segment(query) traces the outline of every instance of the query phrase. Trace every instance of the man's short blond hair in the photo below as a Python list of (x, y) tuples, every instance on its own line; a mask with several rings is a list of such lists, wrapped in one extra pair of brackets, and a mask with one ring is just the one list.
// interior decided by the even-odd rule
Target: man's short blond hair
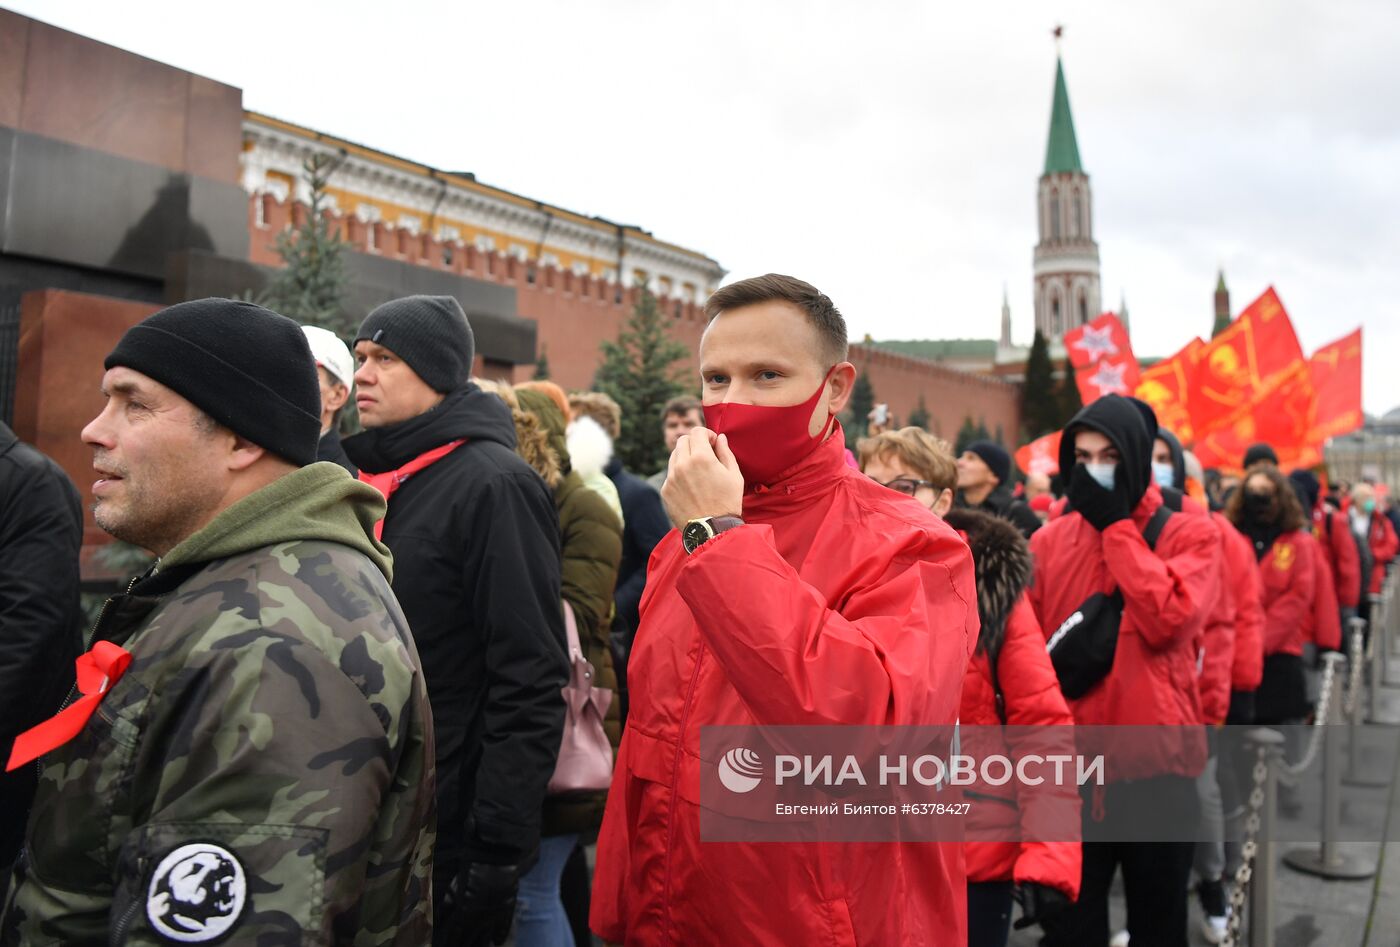
[(957, 480), (957, 469), (951, 446), (945, 441), (916, 426), (909, 426), (897, 431), (888, 431), (861, 440), (858, 444), (859, 461), (862, 469), (872, 460), (894, 457), (907, 467), (915, 471), (921, 479), (929, 481), (937, 492), (955, 489)]
[(576, 391), (569, 394), (569, 407), (574, 416), (585, 415), (596, 421), (612, 440), (616, 441), (620, 435), (621, 417), (621, 409), (615, 400), (605, 393), (588, 391)]

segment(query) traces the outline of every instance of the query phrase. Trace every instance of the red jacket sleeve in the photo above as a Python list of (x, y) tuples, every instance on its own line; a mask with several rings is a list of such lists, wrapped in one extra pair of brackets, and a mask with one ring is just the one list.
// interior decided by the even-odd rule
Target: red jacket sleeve
[(1232, 658), (1231, 686), (1234, 691), (1249, 692), (1256, 690), (1262, 681), (1264, 616), (1261, 599), (1261, 583), (1253, 551), (1248, 541), (1227, 521), (1222, 518), (1219, 522), (1225, 543), (1225, 577), (1230, 584), (1235, 608), (1235, 634)]
[[(1071, 727), (1074, 721), (1060, 689), (1058, 680), (1045, 648), (1045, 638), (1029, 602), (1023, 597), (1011, 612), (998, 662), (998, 678), (1005, 692), (1008, 728), (1005, 733), (1015, 759), (1031, 752), (1046, 756), (1046, 743), (1054, 743), (1056, 735), (1042, 728), (1057, 726)], [(1060, 889), (1072, 900), (1078, 897), (1081, 875), (1081, 848), (1079, 843), (1023, 841), (1015, 861), (1014, 881), (1039, 883)], [(1044, 785), (1024, 788), (1018, 793), (1021, 821), (1028, 838), (1036, 836), (1037, 828), (1079, 823), (1080, 797), (1073, 787)], [(1074, 753), (1072, 729), (1063, 731), (1064, 751)]]
[[(1143, 641), (1150, 647), (1159, 649), (1170, 645), (1184, 633), (1196, 633), (1201, 627), (1202, 617), (1215, 601), (1220, 565), (1220, 541), (1216, 529), (1205, 517), (1174, 513), (1165, 528), (1156, 553), (1150, 548), (1133, 520), (1117, 521), (1102, 532), (1103, 554), (1108, 570), (1124, 595), (1125, 614), (1132, 617)], [(1163, 548), (1172, 550), (1169, 556), (1161, 555)]]
[(1355, 608), (1359, 603), (1362, 579), (1359, 552), (1345, 515), (1339, 512), (1326, 513), (1325, 528), (1335, 572), (1334, 587), (1340, 607)]
[(1313, 615), (1310, 628), (1312, 641), (1322, 648), (1337, 650), (1341, 648), (1342, 634), (1339, 606), (1331, 569), (1322, 544), (1315, 541), (1309, 544), (1313, 549), (1315, 578)]
[[(1290, 644), (1311, 624), (1315, 590), (1314, 546), (1296, 532), (1286, 534), (1276, 541), (1271, 551), (1258, 565), (1261, 570), (1279, 569), (1287, 574), (1282, 582), (1266, 581), (1266, 587), (1273, 586), (1279, 590), (1264, 602), (1264, 651), (1266, 655), (1289, 651)], [(1280, 557), (1283, 549), (1292, 549), (1291, 561), (1286, 568), (1280, 569)]]
[(725, 532), (702, 545), (680, 569), (676, 587), (730, 683), (758, 723), (771, 725), (890, 724), (912, 725), (951, 722), (956, 716), (966, 664), (976, 640), (979, 625), (971, 553), (954, 534), (919, 533), (891, 556), (878, 580), (846, 592), (838, 610), (828, 606), (821, 593), (803, 579), (779, 553), (768, 525), (751, 523)]
[(1224, 545), (1229, 539), (1222, 534), (1219, 538), (1221, 545), (1221, 580), (1217, 585), (1216, 603), (1205, 625), (1202, 644), (1203, 651), (1199, 685), (1203, 722), (1210, 724), (1223, 723), (1228, 713), (1230, 697), (1235, 631), (1236, 611), (1234, 597)]
[(1377, 566), (1383, 566), (1393, 561), (1400, 550), (1400, 542), (1395, 531), (1388, 518), (1382, 515), (1377, 514), (1372, 517), (1373, 525), (1371, 535), (1373, 552)]

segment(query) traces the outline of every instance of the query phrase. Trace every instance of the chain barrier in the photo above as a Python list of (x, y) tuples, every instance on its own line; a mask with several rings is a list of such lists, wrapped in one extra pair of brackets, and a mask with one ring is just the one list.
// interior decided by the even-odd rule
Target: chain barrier
[(1234, 876), (1234, 881), (1229, 899), (1229, 915), (1226, 934), (1222, 942), (1222, 947), (1237, 947), (1240, 943), (1239, 939), (1244, 907), (1247, 902), (1258, 848), (1258, 837), (1262, 822), (1261, 814), (1265, 800), (1265, 785), (1268, 770), (1267, 749), (1263, 744), (1256, 748), (1256, 759), (1252, 773), (1252, 787), (1248, 799), (1248, 807), (1241, 849), (1241, 860)]
[(1309, 745), (1307, 751), (1297, 764), (1290, 765), (1285, 761), (1280, 762), (1280, 782), (1286, 785), (1295, 786), (1299, 776), (1309, 768), (1315, 760), (1319, 751), (1324, 727), (1328, 720), (1333, 693), (1336, 663), (1329, 660), (1325, 666), (1320, 688), (1319, 699), (1315, 709)]

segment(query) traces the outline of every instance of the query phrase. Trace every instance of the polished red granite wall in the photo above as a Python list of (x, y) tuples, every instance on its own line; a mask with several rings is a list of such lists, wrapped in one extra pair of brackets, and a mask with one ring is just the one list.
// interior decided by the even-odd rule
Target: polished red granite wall
[(0, 125), (230, 184), (238, 181), (243, 116), (241, 90), (0, 9)]

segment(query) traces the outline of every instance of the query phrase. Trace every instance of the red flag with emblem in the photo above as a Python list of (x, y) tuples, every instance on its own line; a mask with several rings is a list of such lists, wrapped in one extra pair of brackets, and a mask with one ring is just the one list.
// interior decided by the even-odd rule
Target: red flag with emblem
[(1223, 331), (1200, 349), (1189, 398), (1189, 408), (1197, 440), (1223, 427), (1235, 425), (1284, 380), (1293, 377), (1306, 362), (1290, 320), (1272, 286)]
[(1311, 438), (1318, 447), (1329, 438), (1349, 433), (1362, 425), (1362, 329), (1358, 330), (1319, 349), (1309, 360), (1310, 373), (1317, 400), (1316, 418)]
[(1280, 466), (1285, 469), (1314, 466), (1321, 462), (1321, 454), (1312, 435), (1316, 414), (1316, 398), (1309, 367), (1301, 361), (1290, 371), (1274, 379), (1274, 384), (1254, 401), (1237, 409), (1228, 420), (1197, 439), (1194, 450), (1203, 466), (1235, 471), (1241, 470), (1244, 453), (1251, 444), (1260, 442), (1270, 444), (1278, 454)]
[(1135, 395), (1154, 409), (1160, 425), (1173, 433), (1186, 445), (1196, 438), (1189, 408), (1189, 397), (1201, 351), (1206, 345), (1198, 336), (1175, 354), (1143, 371)]
[(1016, 452), (1015, 457), (1018, 466), (1026, 476), (1042, 473), (1050, 477), (1058, 472), (1058, 455), (1062, 431), (1054, 431), (1020, 447)]

